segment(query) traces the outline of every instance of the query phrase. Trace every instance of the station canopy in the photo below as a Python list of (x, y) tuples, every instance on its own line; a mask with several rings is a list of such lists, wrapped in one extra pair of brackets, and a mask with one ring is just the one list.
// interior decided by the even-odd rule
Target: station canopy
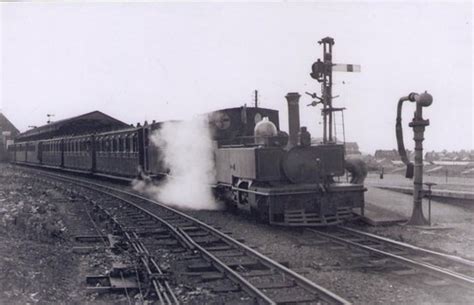
[(105, 114), (99, 111), (94, 111), (89, 113), (66, 119), (57, 121), (38, 127), (29, 130), (20, 134), (15, 138), (16, 142), (30, 141), (70, 136), (80, 135), (117, 130), (130, 127), (129, 125), (123, 122)]

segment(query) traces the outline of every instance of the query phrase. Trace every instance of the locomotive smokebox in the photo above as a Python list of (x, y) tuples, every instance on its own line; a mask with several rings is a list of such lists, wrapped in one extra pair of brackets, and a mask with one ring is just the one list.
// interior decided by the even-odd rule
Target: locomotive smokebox
[(296, 92), (290, 92), (285, 97), (288, 103), (288, 107), (289, 135), (289, 147), (293, 147), (298, 145), (298, 135), (300, 128), (299, 104), (299, 98), (302, 96)]

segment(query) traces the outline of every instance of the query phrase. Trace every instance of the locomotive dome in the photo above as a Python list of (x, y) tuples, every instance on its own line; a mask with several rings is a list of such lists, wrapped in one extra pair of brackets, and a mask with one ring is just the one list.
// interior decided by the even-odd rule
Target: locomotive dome
[(270, 121), (268, 117), (264, 117), (261, 121), (256, 124), (254, 131), (254, 136), (258, 138), (265, 137), (271, 137), (276, 136), (278, 132), (276, 127), (274, 123)]
[(272, 137), (277, 136), (278, 132), (277, 128), (274, 123), (270, 121), (268, 117), (265, 117), (255, 125), (254, 131), (255, 143), (258, 144), (268, 145), (269, 143), (269, 138)]

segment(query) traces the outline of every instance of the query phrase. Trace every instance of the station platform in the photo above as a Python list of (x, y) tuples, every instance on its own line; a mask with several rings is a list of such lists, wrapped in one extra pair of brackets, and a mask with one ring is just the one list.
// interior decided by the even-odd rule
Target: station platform
[(411, 197), (404, 194), (401, 194), (386, 190), (379, 189), (375, 187), (368, 186), (365, 195), (365, 207), (364, 216), (360, 215), (362, 220), (372, 226), (381, 226), (392, 225), (406, 222), (411, 212), (408, 208), (411, 207), (410, 202)]
[[(364, 221), (372, 225), (383, 225), (400, 224), (406, 222), (411, 216), (413, 205), (413, 200), (412, 196), (413, 188), (413, 179), (407, 179), (401, 174), (385, 174), (382, 180), (378, 173), (369, 173), (365, 181), (365, 184), (368, 190), (365, 195), (366, 207)], [(438, 183), (432, 189), (432, 223), (441, 223), (458, 222), (463, 219), (472, 217), (474, 205), (474, 178), (464, 177), (442, 177), (425, 175), (424, 182), (431, 182)], [(428, 198), (423, 198), (423, 209), (425, 217), (428, 218)], [(428, 189), (425, 184), (423, 189)]]
[[(413, 198), (408, 187), (402, 192), (397, 191), (395, 186), (394, 188), (387, 187), (374, 186), (368, 185), (368, 190), (365, 195), (366, 206), (364, 215), (361, 220), (373, 226), (383, 226), (401, 224), (407, 222), (411, 215), (413, 207)], [(433, 224), (449, 224), (459, 220), (459, 216), (465, 218), (467, 214), (473, 213), (464, 206), (458, 206), (444, 202), (433, 197), (431, 203), (431, 220)], [(423, 213), (428, 220), (428, 198), (423, 198)]]
[[(432, 189), (432, 198), (440, 198), (459, 199), (469, 201), (474, 201), (474, 192), (448, 190), (442, 189), (443, 190), (437, 189)], [(406, 194), (413, 194), (413, 187), (397, 186), (376, 186), (379, 188), (398, 192)]]

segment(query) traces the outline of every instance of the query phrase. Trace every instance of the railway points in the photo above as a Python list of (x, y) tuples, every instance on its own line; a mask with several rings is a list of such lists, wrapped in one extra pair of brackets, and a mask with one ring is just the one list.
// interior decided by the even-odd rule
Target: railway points
[[(234, 290), (245, 292), (259, 304), (301, 303), (308, 304), (350, 304), (347, 300), (312, 282), (281, 264), (265, 256), (226, 234), (208, 225), (181, 212), (139, 195), (94, 182), (70, 177), (43, 173), (46, 177), (77, 186), (111, 197), (112, 202), (93, 203), (94, 207), (93, 211), (95, 217), (100, 214), (113, 224), (115, 233), (123, 234), (136, 251), (142, 261), (155, 288), (155, 296), (164, 304), (177, 304), (178, 302), (169, 284), (165, 279), (163, 288), (160, 281), (152, 279), (157, 272), (164, 279), (163, 273), (160, 269), (154, 270), (158, 266), (153, 257), (153, 252), (145, 247), (146, 241), (141, 241), (138, 236), (157, 237), (153, 235), (158, 234), (161, 247), (168, 245), (177, 245), (166, 240), (176, 240), (186, 249), (190, 251), (192, 264), (188, 264), (188, 270), (201, 278), (210, 281), (212, 276), (216, 282), (226, 277), (241, 288), (223, 289), (227, 293)], [(131, 285), (128, 289), (136, 289), (136, 285)], [(151, 247), (157, 246), (156, 241), (151, 243)], [(221, 276), (216, 276), (215, 272), (220, 272)], [(199, 262), (204, 259), (207, 263)], [(172, 251), (175, 255), (179, 251)], [(148, 262), (153, 263), (150, 268)], [(167, 236), (163, 235), (167, 231)]]

